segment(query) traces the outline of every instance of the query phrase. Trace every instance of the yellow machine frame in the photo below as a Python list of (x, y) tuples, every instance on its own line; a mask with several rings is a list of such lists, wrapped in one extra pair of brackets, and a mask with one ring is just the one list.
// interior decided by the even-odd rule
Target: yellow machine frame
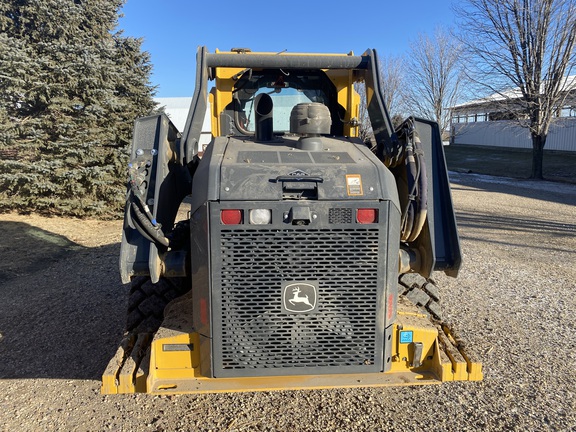
[[(275, 376), (240, 378), (207, 378), (200, 375), (200, 336), (191, 330), (191, 323), (185, 319), (187, 315), (179, 311), (191, 310), (191, 299), (185, 296), (168, 306), (167, 319), (173, 317), (178, 322), (169, 322), (157, 332), (149, 350), (138, 366), (137, 359), (142, 353), (141, 347), (149, 346), (151, 335), (143, 334), (126, 338), (103, 375), (102, 394), (109, 394), (143, 392), (157, 394), (257, 391), (315, 389), (354, 387), (373, 387), (436, 384), (449, 381), (479, 381), (483, 379), (482, 365), (471, 360), (459, 343), (455, 340), (446, 326), (432, 323), (427, 315), (405, 300), (400, 300), (398, 306), (398, 317), (392, 333), (393, 356), (390, 370), (384, 373), (310, 375), (292, 376)], [(125, 361), (121, 369), (117, 369), (129, 351), (133, 357)]]
[[(335, 86), (337, 91), (338, 103), (345, 108), (346, 112), (344, 120), (344, 135), (353, 137), (357, 137), (359, 128), (357, 122), (351, 120), (359, 118), (360, 97), (354, 88), (354, 84), (360, 81), (360, 77), (353, 70), (333, 69), (323, 69), (332, 82)], [(211, 129), (214, 136), (221, 136), (220, 112), (233, 101), (232, 93), (237, 80), (233, 79), (244, 71), (240, 68), (220, 67), (215, 69), (215, 80), (216, 84), (210, 92), (209, 99), (211, 110)], [(322, 56), (322, 54), (282, 53), (283, 56)], [(263, 52), (259, 53), (243, 52), (237, 55), (261, 56), (264, 55), (277, 54)], [(217, 49), (215, 54), (221, 53)], [(347, 54), (341, 54), (344, 58)]]

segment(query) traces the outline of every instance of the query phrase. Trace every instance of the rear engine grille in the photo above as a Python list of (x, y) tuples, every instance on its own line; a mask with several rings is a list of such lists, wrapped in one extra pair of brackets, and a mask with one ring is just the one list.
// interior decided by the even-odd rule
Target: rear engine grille
[[(246, 229), (222, 230), (220, 234), (221, 269), (214, 277), (221, 290), (216, 296), (221, 311), (216, 310), (215, 337), (222, 339), (216, 345), (215, 372), (222, 376), (238, 376), (333, 372), (337, 371), (377, 371), (381, 368), (382, 342), (376, 331), (379, 297), (383, 288), (382, 276), (378, 272), (379, 250), (379, 228), (373, 227), (364, 229), (250, 230)], [(318, 287), (316, 311), (306, 314), (282, 312), (282, 282), (314, 281)]]

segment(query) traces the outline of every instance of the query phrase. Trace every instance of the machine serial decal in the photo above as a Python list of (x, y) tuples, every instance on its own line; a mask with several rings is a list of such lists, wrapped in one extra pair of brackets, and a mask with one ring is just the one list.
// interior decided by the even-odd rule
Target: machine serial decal
[(359, 196), (363, 195), (363, 192), (361, 175), (357, 174), (352, 175), (346, 175), (346, 179), (347, 191), (348, 196)]
[(282, 298), (283, 308), (285, 312), (298, 313), (303, 313), (312, 312), (316, 309), (317, 303), (317, 285), (312, 283), (308, 282), (291, 282), (284, 285)]

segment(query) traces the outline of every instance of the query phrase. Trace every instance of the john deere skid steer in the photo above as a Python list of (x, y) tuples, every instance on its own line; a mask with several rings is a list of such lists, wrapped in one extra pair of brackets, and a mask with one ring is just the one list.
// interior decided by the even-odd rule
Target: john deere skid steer
[[(136, 120), (120, 259), (121, 280), (131, 285), (125, 338), (103, 375), (103, 394), (145, 392), (154, 394), (425, 384), (447, 381), (482, 379), (481, 365), (472, 361), (441, 320), (437, 289), (431, 277), (436, 270), (455, 277), (462, 262), (443, 149), (437, 124), (410, 117), (395, 129), (384, 104), (376, 52), (370, 49), (360, 56), (340, 55), (251, 53), (247, 48), (211, 54), (201, 47), (197, 55), (196, 87), (185, 128), (180, 133), (165, 114)], [(367, 111), (373, 139), (365, 143), (359, 138), (361, 106)], [(198, 146), (206, 111), (210, 110), (212, 139), (204, 149)], [(365, 85), (365, 100), (361, 100), (354, 85)]]

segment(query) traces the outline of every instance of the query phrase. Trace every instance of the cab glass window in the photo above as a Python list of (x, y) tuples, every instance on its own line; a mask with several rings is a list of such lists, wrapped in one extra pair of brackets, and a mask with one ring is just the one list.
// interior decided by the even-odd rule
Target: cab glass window
[(331, 114), (334, 118), (333, 111), (337, 113), (333, 106), (335, 98), (335, 88), (326, 75), (321, 72), (313, 74), (308, 73), (302, 74), (297, 71), (272, 70), (256, 71), (249, 70), (244, 73), (235, 86), (234, 93), (234, 119), (236, 127), (243, 134), (253, 134), (255, 130), (255, 100), (258, 95), (264, 93), (271, 97), (273, 104), (273, 128), (275, 133), (285, 133), (290, 131), (290, 114), (294, 106), (301, 103), (316, 102), (326, 105), (331, 110)]

